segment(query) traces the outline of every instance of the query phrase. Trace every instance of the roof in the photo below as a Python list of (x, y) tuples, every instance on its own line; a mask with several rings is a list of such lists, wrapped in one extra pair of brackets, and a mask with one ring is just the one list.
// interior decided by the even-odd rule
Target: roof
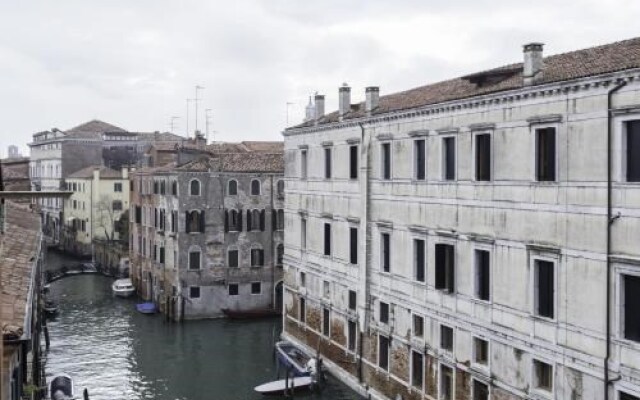
[(100, 172), (100, 179), (122, 179), (122, 172), (103, 166), (94, 166), (96, 165), (84, 168), (69, 175), (66, 179), (84, 179), (93, 178), (93, 173), (97, 168)]
[(40, 242), (40, 220), (38, 214), (29, 210), (28, 206), (22, 206), (6, 200), (5, 205), (5, 231), (0, 236), (0, 279), (1, 287), (0, 302), (1, 306), (0, 311), (2, 331), (4, 337), (16, 339), (22, 336), (28, 328), (28, 319), (27, 306), (30, 305), (31, 298), (32, 282), (35, 277), (35, 267), (39, 256)]
[(99, 120), (93, 120), (88, 122), (87, 122), (70, 129), (64, 132), (68, 137), (89, 138), (100, 138), (103, 133), (110, 132), (127, 132), (121, 128)]
[(178, 171), (199, 172), (219, 171), (226, 172), (253, 172), (284, 173), (284, 158), (283, 153), (257, 153), (249, 152), (247, 153), (230, 153), (218, 154), (211, 157), (203, 157), (186, 163), (174, 169)]
[(138, 132), (137, 135), (140, 139), (153, 141), (160, 142), (179, 142), (187, 139), (185, 137), (168, 132)]
[[(524, 87), (523, 78), (523, 63), (517, 63), (415, 88), (405, 91), (380, 97), (378, 109), (373, 110), (373, 115), (414, 108), (503, 91), (516, 89)], [(640, 68), (640, 37), (609, 44), (561, 54), (544, 57), (543, 75), (534, 85), (547, 84), (632, 69)], [(353, 104), (351, 110), (342, 119), (351, 119), (365, 117), (364, 103)], [(339, 113), (335, 111), (321, 118), (318, 123), (322, 125), (339, 121)], [(316, 121), (312, 120), (288, 129), (293, 129), (313, 126)]]
[(284, 141), (243, 141), (241, 142), (214, 142), (208, 145), (207, 146), (207, 150), (214, 153), (242, 153), (255, 152), (276, 153), (284, 151)]

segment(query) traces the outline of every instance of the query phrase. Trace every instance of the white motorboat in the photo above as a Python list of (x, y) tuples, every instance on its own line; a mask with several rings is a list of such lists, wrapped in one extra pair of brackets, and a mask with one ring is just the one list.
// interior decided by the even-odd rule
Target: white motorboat
[(119, 279), (115, 281), (112, 285), (112, 290), (114, 295), (121, 297), (129, 297), (135, 293), (135, 289), (132, 283), (131, 279), (128, 278), (124, 279)]

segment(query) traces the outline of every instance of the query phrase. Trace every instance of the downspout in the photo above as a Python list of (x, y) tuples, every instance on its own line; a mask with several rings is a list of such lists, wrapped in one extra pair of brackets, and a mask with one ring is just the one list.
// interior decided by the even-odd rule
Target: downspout
[(359, 267), (359, 286), (358, 307), (360, 311), (358, 324), (360, 340), (359, 339), (358, 376), (359, 382), (363, 384), (363, 340), (364, 334), (368, 329), (369, 311), (369, 279), (371, 258), (370, 241), (371, 234), (369, 226), (370, 212), (370, 195), (369, 191), (370, 183), (370, 172), (369, 174), (370, 154), (369, 150), (370, 144), (370, 136), (365, 134), (365, 129), (362, 123), (358, 123), (361, 130), (360, 173), (360, 202), (362, 213), (362, 217), (360, 223), (361, 232), (360, 239), (360, 248), (364, 261)]
[(609, 377), (609, 363), (611, 352), (611, 258), (612, 236), (612, 225), (615, 220), (612, 217), (612, 174), (613, 158), (612, 154), (613, 148), (612, 125), (613, 107), (612, 105), (613, 95), (627, 84), (627, 81), (622, 81), (609, 91), (607, 97), (607, 206), (606, 259), (606, 355), (604, 361), (604, 400), (609, 400), (609, 385), (612, 381)]

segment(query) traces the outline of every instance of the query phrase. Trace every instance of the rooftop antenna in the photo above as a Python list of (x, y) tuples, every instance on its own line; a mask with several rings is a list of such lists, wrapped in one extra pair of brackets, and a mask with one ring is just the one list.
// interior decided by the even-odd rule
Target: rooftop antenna
[(209, 128), (211, 124), (212, 117), (210, 114), (212, 110), (213, 109), (207, 108), (209, 109), (205, 109), (205, 115), (206, 131), (206, 135), (205, 137), (208, 143), (209, 133)]
[(195, 104), (195, 130), (197, 133), (198, 129), (198, 102), (199, 100), (198, 95), (198, 91), (206, 88), (202, 87), (204, 86), (196, 85), (195, 88), (195, 100), (194, 98)]
[(287, 102), (286, 105), (286, 127), (290, 126), (289, 125), (289, 106), (294, 105), (294, 103), (292, 102)]
[(171, 117), (170, 118), (170, 132), (173, 133), (174, 133), (174, 129), (175, 125), (174, 122), (175, 120), (181, 118), (178, 116), (173, 116)]
[(189, 138), (189, 127), (188, 123), (189, 119), (189, 104), (195, 99), (191, 99), (187, 98), (186, 101), (186, 122), (185, 137)]

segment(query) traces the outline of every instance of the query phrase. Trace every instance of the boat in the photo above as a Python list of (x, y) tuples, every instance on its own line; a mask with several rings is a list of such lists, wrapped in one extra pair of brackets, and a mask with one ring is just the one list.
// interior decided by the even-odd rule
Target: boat
[(305, 376), (301, 377), (284, 379), (266, 383), (255, 387), (255, 391), (264, 395), (279, 395), (286, 394), (287, 391), (296, 392), (310, 390), (315, 383), (313, 378), (309, 376)]
[(145, 303), (140, 303), (136, 305), (136, 309), (141, 313), (146, 314), (153, 314), (157, 312), (157, 308), (155, 304), (152, 302), (147, 302)]
[(53, 316), (57, 314), (59, 309), (57, 304), (54, 302), (50, 300), (46, 300), (43, 308), (46, 315), (49, 316)]
[(277, 358), (279, 363), (284, 366), (285, 371), (289, 371), (295, 376), (299, 377), (306, 376), (310, 376), (313, 371), (315, 374), (315, 364), (316, 366), (315, 358), (310, 357), (291, 343), (284, 341), (280, 341), (275, 344)]
[(230, 319), (248, 319), (263, 318), (280, 316), (281, 312), (277, 310), (271, 309), (244, 310), (238, 310), (222, 309), (223, 314)]
[(74, 398), (74, 394), (73, 379), (67, 374), (59, 374), (53, 378), (50, 382), (49, 387), (49, 395), (51, 400), (66, 400)]
[(131, 279), (125, 278), (127, 279), (119, 279), (115, 281), (112, 285), (112, 291), (114, 295), (121, 297), (129, 297), (135, 293), (135, 289), (132, 283)]

